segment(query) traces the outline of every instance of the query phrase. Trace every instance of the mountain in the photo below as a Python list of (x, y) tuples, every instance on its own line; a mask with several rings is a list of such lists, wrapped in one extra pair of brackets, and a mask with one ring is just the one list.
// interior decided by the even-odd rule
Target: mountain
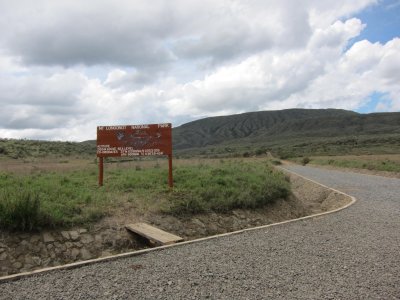
[(234, 115), (206, 118), (188, 123), (175, 128), (173, 132), (173, 139), (174, 149), (179, 150), (221, 145), (239, 145), (268, 143), (285, 139), (336, 138), (340, 137), (382, 135), (400, 135), (400, 113), (384, 113), (362, 114), (350, 111), (335, 109), (289, 109), (287, 110), (253, 112)]
[[(400, 153), (400, 112), (361, 114), (351, 111), (335, 109), (286, 109), (288, 110), (252, 112), (234, 115), (206, 118), (184, 124), (173, 129), (173, 147), (175, 154), (181, 156), (201, 154), (207, 156), (235, 156), (259, 154), (269, 151), (283, 158), (288, 157), (307, 155), (367, 154)], [(0, 157), (18, 158), (54, 156), (58, 157), (71, 156), (83, 156), (94, 157), (96, 152), (96, 141), (87, 141), (79, 143), (0, 139)]]

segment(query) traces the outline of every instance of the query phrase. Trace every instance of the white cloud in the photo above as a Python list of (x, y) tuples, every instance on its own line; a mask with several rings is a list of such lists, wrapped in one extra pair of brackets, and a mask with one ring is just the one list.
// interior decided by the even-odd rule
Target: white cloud
[(384, 44), (360, 41), (348, 48), (349, 40), (358, 36), (366, 25), (351, 15), (377, 2), (372, 0), (340, 1), (308, 1), (294, 2), (289, 0), (219, 1), (167, 1), (159, 0), (155, 2), (119, 0), (115, 1), (19, 1), (0, 3), (0, 117), (0, 136), (75, 140), (94, 139), (96, 125), (135, 123), (172, 122), (176, 125), (199, 117), (268, 109), (279, 109), (295, 107), (322, 108), (330, 107), (354, 109), (364, 104), (374, 92), (386, 94), (388, 99), (377, 106), (376, 110), (400, 110), (400, 101), (400, 39), (394, 39)]

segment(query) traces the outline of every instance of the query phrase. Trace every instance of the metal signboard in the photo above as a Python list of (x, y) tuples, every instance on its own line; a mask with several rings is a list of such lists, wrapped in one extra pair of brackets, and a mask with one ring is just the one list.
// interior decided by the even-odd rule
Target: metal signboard
[(126, 157), (158, 155), (167, 155), (169, 159), (169, 184), (171, 188), (173, 184), (172, 177), (172, 126), (169, 122), (162, 124), (125, 125), (113, 126), (97, 126), (97, 157), (99, 157), (99, 185), (103, 185), (103, 157)]

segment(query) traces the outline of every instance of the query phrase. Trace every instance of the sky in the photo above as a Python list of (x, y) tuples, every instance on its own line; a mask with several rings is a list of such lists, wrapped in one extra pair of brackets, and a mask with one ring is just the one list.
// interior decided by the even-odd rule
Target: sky
[(199, 118), (255, 111), (295, 108), (336, 108), (356, 111), (360, 113), (400, 111), (400, 0), (242, 0), (154, 0), (150, 1), (128, 0), (34, 0), (0, 0), (0, 138), (15, 138), (78, 141), (96, 139), (96, 126), (160, 123), (171, 122), (174, 127)]

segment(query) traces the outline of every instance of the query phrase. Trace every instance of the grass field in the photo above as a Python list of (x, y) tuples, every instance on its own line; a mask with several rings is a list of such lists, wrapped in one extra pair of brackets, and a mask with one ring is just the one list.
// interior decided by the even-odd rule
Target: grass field
[(161, 159), (107, 163), (105, 167), (104, 187), (99, 188), (97, 182), (98, 178), (97, 167), (94, 160), (65, 161), (37, 160), (33, 162), (8, 163), (2, 162), (0, 172), (0, 227), (19, 230), (31, 230), (52, 227), (66, 227), (95, 221), (106, 215), (112, 214), (128, 204), (133, 205), (138, 212), (151, 211), (172, 214), (189, 214), (212, 211), (223, 212), (236, 208), (253, 208), (267, 205), (279, 198), (286, 198), (290, 192), (290, 186), (283, 174), (274, 171), (266, 159), (249, 159), (230, 160), (196, 159), (174, 161), (174, 190), (169, 190), (167, 183), (167, 160)]
[[(321, 156), (309, 157), (309, 163), (317, 165), (330, 166), (343, 168), (358, 169), (363, 169), (373, 171), (379, 171), (400, 173), (400, 154), (387, 154), (385, 155), (362, 155), (354, 156), (356, 155), (334, 156)], [(304, 158), (297, 158), (292, 160), (298, 163), (303, 163)]]

